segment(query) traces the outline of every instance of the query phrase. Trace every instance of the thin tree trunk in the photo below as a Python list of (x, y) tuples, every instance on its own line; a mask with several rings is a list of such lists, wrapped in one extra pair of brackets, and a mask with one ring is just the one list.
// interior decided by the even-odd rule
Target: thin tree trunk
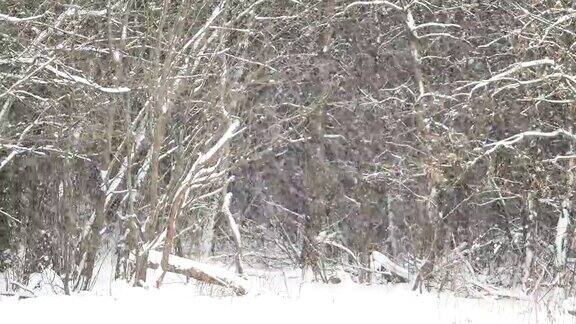
[[(574, 187), (574, 177), (573, 170), (575, 166), (574, 160), (570, 159), (567, 168), (566, 192), (561, 203), (561, 213), (557, 222), (556, 231), (555, 247), (556, 253), (555, 264), (557, 268), (558, 283), (562, 288), (570, 284), (569, 279), (566, 275), (567, 270), (566, 266), (568, 255), (568, 245), (569, 247), (568, 236), (572, 220), (572, 203)], [(574, 154), (574, 146), (571, 141), (568, 155)], [(568, 128), (571, 133), (572, 131), (572, 127), (571, 124)], [(561, 293), (565, 295), (566, 292), (563, 288)], [(573, 240), (572, 244), (574, 247), (574, 235), (571, 239)]]
[(319, 42), (321, 53), (320, 68), (320, 81), (323, 85), (320, 102), (316, 103), (309, 117), (308, 121), (310, 136), (310, 140), (306, 142), (305, 147), (304, 183), (306, 194), (308, 215), (304, 227), (304, 238), (301, 256), (304, 276), (310, 269), (315, 278), (321, 277), (325, 281), (320, 265), (320, 248), (316, 241), (317, 236), (322, 229), (324, 221), (327, 215), (326, 194), (327, 186), (323, 184), (327, 179), (327, 172), (325, 164), (324, 142), (325, 114), (327, 98), (331, 91), (331, 77), (328, 69), (330, 61), (328, 55), (332, 41), (333, 29), (331, 19), (334, 14), (335, 0), (324, 0), (324, 16), (327, 21), (327, 26)]
[(386, 213), (388, 217), (388, 239), (390, 246), (390, 251), (392, 256), (396, 256), (399, 252), (398, 234), (397, 231), (398, 227), (395, 213), (392, 207), (392, 198), (388, 196), (386, 199)]
[(524, 249), (525, 249), (524, 256), (523, 274), (522, 279), (522, 284), (526, 290), (528, 287), (528, 283), (532, 270), (532, 266), (534, 259), (534, 227), (537, 215), (536, 207), (535, 202), (536, 200), (534, 192), (529, 192), (527, 200), (527, 212), (528, 212), (526, 221), (524, 225), (525, 236)]

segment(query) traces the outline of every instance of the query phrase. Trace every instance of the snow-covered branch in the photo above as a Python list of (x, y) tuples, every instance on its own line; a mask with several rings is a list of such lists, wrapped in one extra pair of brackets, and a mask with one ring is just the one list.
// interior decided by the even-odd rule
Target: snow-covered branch
[(576, 135), (570, 132), (563, 129), (559, 129), (550, 132), (532, 131), (528, 131), (513, 135), (505, 139), (492, 143), (485, 145), (488, 149), (481, 155), (476, 158), (470, 162), (470, 165), (474, 165), (481, 159), (492, 154), (502, 147), (509, 147), (522, 141), (526, 139), (533, 138), (553, 138), (561, 136), (564, 136), (573, 141), (576, 141)]
[(59, 70), (51, 65), (46, 65), (45, 69), (66, 80), (72, 83), (77, 83), (92, 87), (102, 92), (114, 94), (122, 93), (126, 93), (131, 91), (131, 89), (127, 87), (108, 87), (102, 86), (98, 84), (83, 77), (72, 74)]
[[(106, 17), (108, 11), (107, 9), (95, 10), (89, 10), (83, 9), (79, 6), (75, 5), (67, 5), (68, 9), (63, 13), (67, 16), (80, 16), (101, 17)], [(118, 5), (121, 2), (117, 2)]]
[(453, 27), (457, 28), (461, 28), (461, 26), (457, 24), (441, 23), (431, 22), (427, 22), (429, 23), (424, 23), (413, 27), (415, 30), (423, 28), (433, 27), (444, 28)]
[(405, 10), (401, 6), (389, 1), (356, 1), (349, 4), (345, 7), (339, 12), (334, 15), (334, 17), (340, 16), (345, 14), (349, 9), (359, 6), (381, 5), (400, 11), (401, 11)]
[(487, 144), (486, 147), (490, 147), (492, 148), (485, 153), (489, 154), (503, 146), (508, 147), (525, 139), (531, 137), (552, 138), (557, 137), (562, 135), (576, 141), (576, 135), (573, 134), (563, 129), (557, 129), (557, 130), (550, 132), (532, 131), (528, 131), (517, 134), (500, 141), (493, 143)]
[(239, 126), (240, 124), (238, 120), (234, 120), (216, 144), (211, 147), (207, 152), (200, 155), (196, 160), (188, 172), (182, 183), (177, 191), (176, 196), (183, 192), (201, 175), (199, 171), (200, 167), (213, 158), (220, 149), (236, 134), (235, 131)]
[(472, 96), (473, 92), (478, 89), (486, 86), (491, 83), (507, 79), (509, 76), (514, 74), (524, 69), (525, 69), (537, 66), (548, 65), (554, 65), (555, 61), (546, 57), (545, 59), (542, 59), (524, 62), (514, 64), (504, 71), (495, 75), (488, 79), (480, 81), (471, 82), (461, 87), (456, 89), (456, 92), (472, 86), (472, 88), (469, 93), (469, 96)]
[(22, 18), (15, 17), (6, 15), (7, 14), (1, 14), (0, 12), (0, 21), (5, 21), (11, 23), (18, 23), (30, 21), (38, 19), (43, 17), (44, 15), (45, 14), (33, 16)]

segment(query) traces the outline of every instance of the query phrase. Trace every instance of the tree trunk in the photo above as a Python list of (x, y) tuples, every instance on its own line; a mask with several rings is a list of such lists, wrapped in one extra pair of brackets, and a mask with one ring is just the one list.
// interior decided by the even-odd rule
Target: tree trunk
[(303, 274), (311, 270), (315, 278), (319, 276), (326, 281), (321, 271), (320, 262), (320, 248), (315, 239), (322, 229), (327, 213), (327, 188), (326, 184), (328, 172), (325, 159), (324, 142), (326, 103), (331, 91), (331, 78), (329, 70), (329, 54), (333, 31), (331, 19), (334, 14), (335, 0), (324, 0), (324, 17), (327, 22), (327, 26), (320, 40), (320, 82), (322, 82), (322, 89), (320, 102), (316, 103), (309, 116), (308, 123), (310, 138), (305, 145), (304, 185), (306, 194), (307, 216), (304, 228), (304, 238), (301, 256), (303, 267)]

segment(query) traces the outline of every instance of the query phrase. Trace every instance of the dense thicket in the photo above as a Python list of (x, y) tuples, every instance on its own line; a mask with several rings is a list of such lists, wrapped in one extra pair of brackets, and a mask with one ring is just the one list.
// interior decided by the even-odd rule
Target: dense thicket
[(425, 280), (440, 286), (466, 272), (469, 281), (534, 288), (545, 284), (569, 285), (572, 250), (576, 99), (576, 1), (397, 0), (393, 1), (288, 0), (282, 1), (183, 0), (177, 1), (5, 1), (0, 2), (0, 269), (9, 267), (17, 280), (25, 280), (27, 275), (50, 266), (66, 280), (67, 290), (89, 288), (96, 262), (111, 248), (117, 257), (116, 274), (139, 284), (144, 279), (149, 251), (162, 250), (166, 259), (170, 253), (194, 259), (216, 256), (236, 261), (239, 273), (243, 264), (277, 266), (301, 265), (326, 280), (326, 270), (341, 265), (364, 281), (372, 252), (377, 250)]

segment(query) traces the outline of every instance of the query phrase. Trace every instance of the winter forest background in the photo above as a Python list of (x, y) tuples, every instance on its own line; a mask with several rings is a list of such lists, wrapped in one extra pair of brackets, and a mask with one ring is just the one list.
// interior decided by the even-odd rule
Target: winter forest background
[[(576, 119), (576, 1), (430, 0), (353, 1), (331, 0), (161, 0), (56, 1), (4, 0), (0, 2), (0, 271), (8, 278), (4, 291), (16, 291), (34, 274), (50, 268), (62, 279), (64, 294), (90, 289), (104, 253), (114, 254), (114, 275), (135, 285), (162, 285), (165, 272), (176, 272), (201, 281), (229, 287), (237, 294), (246, 293), (242, 281), (245, 268), (304, 268), (316, 281), (338, 283), (338, 271), (347, 273), (357, 282), (411, 282), (414, 288), (453, 291), (464, 296), (503, 295), (517, 286), (526, 293), (556, 287), (569, 296), (574, 285), (574, 216)], [(153, 278), (146, 268), (157, 269)]]

